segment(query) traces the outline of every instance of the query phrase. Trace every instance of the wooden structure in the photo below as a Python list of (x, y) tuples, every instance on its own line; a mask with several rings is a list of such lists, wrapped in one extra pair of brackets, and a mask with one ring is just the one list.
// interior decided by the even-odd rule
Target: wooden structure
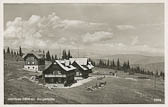
[(58, 85), (61, 84), (65, 86), (71, 85), (74, 81), (75, 71), (76, 68), (71, 65), (67, 64), (66, 63), (65, 61), (63, 62), (59, 60), (54, 60), (56, 61), (52, 63), (46, 67), (42, 74), (43, 76), (44, 81), (45, 83), (58, 84)]
[(43, 71), (45, 67), (45, 57), (44, 53), (43, 53), (40, 51), (33, 51), (28, 53), (27, 52), (24, 56), (23, 54), (24, 64), (24, 69), (31, 71)]
[(76, 71), (76, 75), (74, 76), (79, 77), (87, 78), (89, 75), (89, 73), (93, 72), (92, 71), (93, 66), (94, 67), (91, 63), (90, 61), (89, 63), (87, 58), (70, 58), (70, 62), (73, 66), (77, 68)]

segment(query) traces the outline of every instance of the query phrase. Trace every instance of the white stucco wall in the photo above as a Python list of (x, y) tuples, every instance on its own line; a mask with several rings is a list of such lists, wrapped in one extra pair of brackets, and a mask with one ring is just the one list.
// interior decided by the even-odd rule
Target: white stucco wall
[(24, 69), (31, 71), (38, 71), (38, 65), (24, 65)]

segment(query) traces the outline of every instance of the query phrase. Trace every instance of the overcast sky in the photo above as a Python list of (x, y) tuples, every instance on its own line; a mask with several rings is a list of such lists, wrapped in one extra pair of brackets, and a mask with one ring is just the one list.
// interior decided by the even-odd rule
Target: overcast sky
[(13, 48), (17, 48), (20, 46), (30, 49), (48, 49), (52, 50), (61, 48), (64, 49), (78, 49), (78, 48), (88, 54), (109, 54), (131, 54), (159, 55), (163, 55), (164, 51), (164, 4), (138, 4), (4, 4), (4, 45), (9, 46)]

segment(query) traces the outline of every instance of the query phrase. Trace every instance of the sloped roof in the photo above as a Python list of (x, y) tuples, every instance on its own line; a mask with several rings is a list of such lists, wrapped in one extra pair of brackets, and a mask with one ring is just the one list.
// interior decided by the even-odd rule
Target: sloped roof
[(90, 63), (92, 62), (88, 62), (88, 66), (87, 64), (88, 69), (91, 69), (95, 67)]
[(87, 70), (89, 69), (85, 66), (87, 65), (81, 65), (76, 61), (72, 62), (75, 63), (76, 63), (81, 69), (85, 71), (86, 70)]
[(71, 65), (67, 66), (63, 65), (59, 60), (55, 60), (55, 61), (60, 67), (66, 71), (69, 71), (77, 69), (75, 67)]
[(66, 66), (69, 66), (70, 64), (70, 60), (64, 60), (66, 59), (62, 60), (60, 60), (58, 61)]
[(45, 61), (45, 69), (48, 69), (52, 64), (52, 62), (50, 61)]
[(71, 65), (67, 66), (63, 65), (61, 60), (55, 60), (55, 62), (53, 63), (47, 63), (49, 64), (45, 66), (45, 70), (43, 71), (46, 71), (50, 66), (54, 64), (58, 64), (63, 70), (68, 71), (69, 71), (77, 69), (75, 67)]
[(71, 63), (72, 64), (75, 60), (78, 64), (83, 65), (87, 65), (88, 58), (71, 58), (69, 59)]
[(38, 59), (40, 59), (44, 58), (44, 54), (41, 52), (28, 52), (30, 53), (27, 53), (21, 57), (24, 58), (28, 55), (31, 54), (32, 54)]

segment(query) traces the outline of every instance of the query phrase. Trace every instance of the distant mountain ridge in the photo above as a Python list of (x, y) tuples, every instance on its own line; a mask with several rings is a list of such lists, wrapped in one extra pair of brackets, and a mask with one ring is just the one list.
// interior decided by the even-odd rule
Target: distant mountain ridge
[(130, 66), (134, 67), (139, 66), (139, 67), (144, 69), (147, 70), (155, 72), (157, 71), (158, 72), (164, 72), (164, 62), (159, 62), (161, 63), (157, 63), (143, 64), (134, 64)]
[(110, 60), (114, 60), (116, 64), (117, 59), (118, 60), (119, 58), (121, 65), (124, 61), (128, 61), (129, 59), (129, 62), (131, 66), (131, 67), (135, 67), (138, 66), (143, 69), (155, 72), (157, 71), (160, 72), (164, 72), (164, 56), (149, 56), (134, 54), (116, 54), (118, 55), (104, 56), (97, 58), (92, 58), (97, 64), (99, 61), (99, 59), (103, 59), (105, 60), (109, 59)]
[(128, 61), (129, 59), (130, 64), (144, 64), (157, 63), (164, 62), (164, 57), (162, 56), (149, 56), (134, 54), (118, 54), (114, 55), (108, 56), (103, 56), (99, 58), (92, 58), (95, 59), (106, 59), (113, 60), (113, 58), (116, 62), (118, 58), (119, 59), (121, 63), (125, 61)]

